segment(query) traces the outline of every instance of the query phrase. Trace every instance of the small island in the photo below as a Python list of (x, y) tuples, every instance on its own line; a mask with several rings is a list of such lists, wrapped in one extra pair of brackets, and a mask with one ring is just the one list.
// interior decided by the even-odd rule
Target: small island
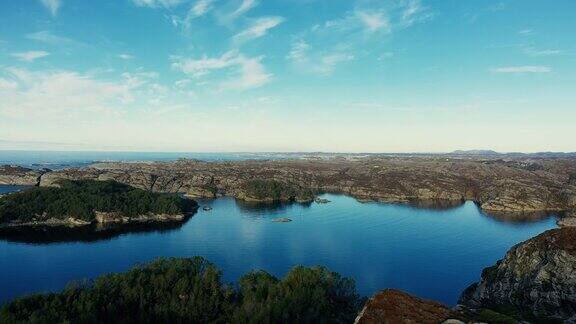
[(69, 227), (73, 228), (99, 224), (116, 224), (164, 222), (177, 222), (185, 220), (187, 216), (196, 211), (198, 206), (195, 201), (183, 198), (175, 194), (157, 193), (133, 187), (113, 181), (79, 180), (59, 180), (56, 187), (36, 187), (20, 192), (9, 194), (0, 198), (0, 229), (6, 229), (26, 227)]

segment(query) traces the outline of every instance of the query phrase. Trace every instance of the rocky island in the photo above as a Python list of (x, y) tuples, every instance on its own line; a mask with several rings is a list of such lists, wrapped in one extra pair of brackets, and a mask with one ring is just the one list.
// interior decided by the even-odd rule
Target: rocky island
[(171, 194), (155, 193), (133, 187), (113, 181), (77, 180), (59, 180), (49, 187), (37, 187), (20, 192), (9, 194), (0, 198), (0, 229), (4, 231), (17, 228), (26, 227), (83, 227), (95, 224), (121, 224), (159, 222), (177, 222), (182, 221), (198, 208), (194, 201)]

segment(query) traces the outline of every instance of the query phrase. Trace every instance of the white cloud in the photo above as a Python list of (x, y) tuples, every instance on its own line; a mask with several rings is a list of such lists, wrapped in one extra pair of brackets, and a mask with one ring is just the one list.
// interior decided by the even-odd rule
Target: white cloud
[(293, 44), (292, 48), (287, 57), (290, 60), (295, 64), (298, 69), (305, 73), (310, 73), (322, 76), (331, 75), (339, 63), (350, 61), (354, 59), (353, 55), (341, 52), (324, 53), (313, 55), (310, 54), (311, 46), (303, 40), (299, 40)]
[(420, 0), (403, 0), (402, 2), (403, 8), (401, 16), (401, 24), (405, 27), (410, 26), (415, 23), (421, 21), (425, 20), (431, 17), (432, 15), (427, 8), (423, 6)]
[(235, 35), (234, 38), (237, 41), (244, 41), (261, 37), (266, 35), (269, 30), (279, 25), (286, 20), (282, 17), (263, 17), (257, 19), (250, 27), (243, 31)]
[(299, 40), (292, 45), (292, 48), (287, 58), (288, 58), (294, 61), (301, 61), (306, 59), (306, 57), (307, 53), (310, 48), (309, 44), (303, 40)]
[(209, 12), (214, 1), (215, 0), (198, 0), (192, 7), (190, 10), (190, 15), (191, 15), (195, 17), (199, 17), (204, 15), (208, 12)]
[(137, 6), (144, 7), (157, 8), (161, 7), (168, 8), (176, 6), (182, 3), (184, 1), (182, 0), (132, 0), (133, 3)]
[(57, 16), (59, 10), (61, 6), (62, 2), (61, 0), (40, 0), (41, 4), (45, 6), (50, 12), (52, 15), (53, 16)]
[(561, 51), (556, 49), (545, 49), (539, 50), (534, 48), (528, 47), (529, 48), (524, 48), (524, 52), (528, 55), (537, 57), (540, 56), (549, 56), (561, 54)]
[(172, 65), (173, 69), (178, 70), (195, 78), (199, 78), (204, 77), (216, 71), (227, 71), (227, 78), (223, 81), (219, 82), (220, 89), (226, 89), (243, 90), (260, 87), (268, 83), (272, 79), (272, 74), (267, 73), (261, 62), (263, 57), (249, 58), (235, 51), (229, 51), (220, 57), (214, 58), (204, 57), (200, 59), (177, 59)]
[(508, 67), (504, 67), (494, 68), (490, 70), (493, 73), (510, 73), (514, 74), (529, 73), (547, 73), (551, 72), (551, 68), (544, 66), (510, 66)]
[(4, 68), (0, 73), (6, 74), (11, 81), (0, 81), (2, 92), (2, 99), (0, 103), (0, 114), (8, 117), (25, 119), (44, 118), (48, 117), (62, 119), (71, 116), (79, 116), (86, 119), (86, 114), (98, 115), (103, 114), (117, 113), (121, 107), (133, 98), (132, 91), (137, 87), (126, 80), (116, 81), (100, 80), (91, 75), (70, 71), (32, 71), (16, 68)]
[(68, 38), (63, 37), (55, 35), (50, 32), (45, 30), (46, 31), (41, 31), (25, 35), (27, 39), (29, 39), (53, 45), (57, 45), (69, 43), (74, 43), (74, 41)]
[(17, 89), (18, 88), (18, 84), (14, 81), (12, 81), (2, 78), (0, 78), (0, 93), (4, 91), (13, 91)]
[(119, 54), (118, 57), (124, 60), (130, 60), (134, 58), (134, 56), (133, 55), (122, 53), (124, 54)]
[(28, 51), (26, 52), (14, 53), (11, 55), (19, 60), (27, 62), (32, 62), (36, 60), (37, 59), (45, 57), (51, 54), (45, 51)]
[(228, 19), (234, 19), (242, 15), (246, 12), (258, 5), (258, 1), (256, 0), (242, 0), (242, 2), (238, 8), (233, 12), (229, 15)]
[(360, 11), (357, 13), (358, 17), (365, 26), (369, 31), (374, 32), (382, 29), (389, 30), (390, 24), (387, 17), (382, 13), (371, 13)]

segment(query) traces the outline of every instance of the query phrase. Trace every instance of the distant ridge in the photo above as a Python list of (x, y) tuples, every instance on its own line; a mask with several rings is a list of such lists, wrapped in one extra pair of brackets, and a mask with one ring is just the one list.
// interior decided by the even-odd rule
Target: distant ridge
[(491, 150), (456, 150), (451, 153), (451, 154), (460, 155), (497, 155), (501, 154), (501, 153)]
[(536, 152), (532, 153), (514, 152), (510, 152), (502, 153), (491, 150), (455, 150), (447, 155), (472, 156), (483, 156), (492, 157), (496, 156), (509, 157), (507, 158), (513, 157), (536, 158), (572, 158), (576, 157), (576, 152)]

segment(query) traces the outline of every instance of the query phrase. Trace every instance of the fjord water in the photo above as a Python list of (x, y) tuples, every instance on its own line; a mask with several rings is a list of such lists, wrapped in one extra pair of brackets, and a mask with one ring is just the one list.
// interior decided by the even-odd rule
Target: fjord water
[[(506, 251), (515, 244), (555, 227), (555, 219), (551, 217), (524, 222), (508, 222), (483, 215), (472, 202), (454, 208), (442, 210), (420, 209), (404, 205), (361, 203), (347, 196), (323, 195), (332, 203), (304, 205), (297, 204), (266, 206), (245, 205), (231, 198), (201, 201), (201, 206), (212, 206), (211, 212), (201, 210), (181, 227), (169, 231), (125, 234), (110, 239), (93, 242), (75, 242), (44, 244), (29, 244), (0, 241), (0, 304), (23, 294), (60, 290), (68, 281), (93, 278), (104, 273), (124, 271), (139, 263), (147, 262), (159, 257), (178, 257), (203, 256), (223, 270), (225, 281), (231, 282), (250, 270), (263, 269), (277, 276), (283, 275), (294, 265), (321, 265), (355, 279), (359, 292), (365, 296), (385, 288), (398, 288), (422, 297), (438, 300), (451, 305), (455, 304), (462, 290), (478, 279), (483, 268), (491, 265), (504, 256)], [(290, 217), (293, 221), (289, 223), (274, 223), (273, 218)]]

